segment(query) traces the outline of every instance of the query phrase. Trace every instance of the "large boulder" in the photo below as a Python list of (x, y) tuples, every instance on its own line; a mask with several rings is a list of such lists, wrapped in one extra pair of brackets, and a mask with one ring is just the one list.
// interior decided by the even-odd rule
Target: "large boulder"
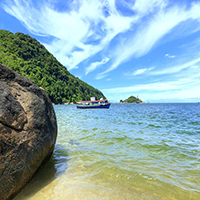
[(52, 104), (45, 91), (37, 86), (29, 79), (18, 74), (9, 68), (1, 64), (0, 65), (0, 200), (11, 199), (19, 193), (27, 184), (32, 178), (37, 170), (52, 154), (56, 140), (57, 134), (57, 125), (55, 113)]

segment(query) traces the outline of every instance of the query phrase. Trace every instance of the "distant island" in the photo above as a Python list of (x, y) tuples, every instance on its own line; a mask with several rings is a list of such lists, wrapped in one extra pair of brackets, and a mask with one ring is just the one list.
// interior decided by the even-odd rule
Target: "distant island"
[(137, 97), (133, 96), (128, 97), (130, 98), (124, 100), (120, 100), (120, 103), (144, 103), (142, 100)]
[(14, 34), (8, 31), (4, 30), (0, 30), (0, 63), (4, 64), (14, 70), (18, 73), (30, 79), (37, 85), (42, 88), (44, 88), (53, 103), (57, 104), (61, 104), (74, 102), (78, 102), (82, 100), (90, 100), (91, 97), (95, 97), (98, 99), (102, 98), (106, 98), (101, 91), (93, 87), (82, 81), (78, 78), (72, 75), (48, 50), (41, 44), (35, 39), (26, 34), (20, 33), (19, 32)]

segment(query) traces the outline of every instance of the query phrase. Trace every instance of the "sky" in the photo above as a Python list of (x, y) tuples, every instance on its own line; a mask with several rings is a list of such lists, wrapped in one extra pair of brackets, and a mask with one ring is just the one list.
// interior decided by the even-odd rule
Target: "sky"
[(0, 29), (8, 30), (14, 33), (19, 32), (27, 34), (36, 39), (41, 43), (68, 69), (70, 73), (103, 92), (106, 97), (112, 102), (117, 102), (126, 99), (130, 96), (137, 96), (145, 102), (155, 103), (170, 102), (200, 102), (200, 0), (0, 0)]

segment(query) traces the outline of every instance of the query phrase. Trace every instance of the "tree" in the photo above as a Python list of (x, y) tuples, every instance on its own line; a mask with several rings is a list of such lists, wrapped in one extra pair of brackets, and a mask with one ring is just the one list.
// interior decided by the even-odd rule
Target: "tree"
[(6, 65), (14, 70), (18, 73), (29, 78), (39, 86), (45, 89), (50, 98), (52, 102), (57, 103), (63, 103), (67, 101), (72, 101), (89, 100), (91, 96), (95, 96), (98, 100), (102, 97), (105, 98), (102, 92), (96, 89), (69, 73), (69, 71), (49, 52), (36, 40), (28, 35), (23, 34), (19, 33), (14, 34), (8, 31), (0, 30), (0, 62), (5, 65)]
[(119, 101), (122, 102), (133, 103), (137, 103), (140, 102), (141, 104), (142, 100), (137, 97), (133, 96), (128, 97), (130, 98), (123, 100), (125, 101), (121, 100)]

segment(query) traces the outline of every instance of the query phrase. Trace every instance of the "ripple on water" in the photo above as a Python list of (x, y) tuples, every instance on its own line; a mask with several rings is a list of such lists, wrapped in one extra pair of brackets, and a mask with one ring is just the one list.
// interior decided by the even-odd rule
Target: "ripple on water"
[[(54, 174), (52, 179), (48, 182), (48, 186), (44, 184), (34, 195), (34, 199), (45, 199), (44, 196), (48, 196), (51, 199), (142, 199), (178, 199), (187, 200), (189, 199), (200, 200), (200, 169), (199, 165), (200, 157), (200, 121), (199, 106), (196, 104), (112, 104), (109, 110), (79, 110), (74, 106), (54, 106), (58, 122), (58, 133), (57, 145), (53, 157)], [(33, 188), (37, 186), (32, 185)]]

